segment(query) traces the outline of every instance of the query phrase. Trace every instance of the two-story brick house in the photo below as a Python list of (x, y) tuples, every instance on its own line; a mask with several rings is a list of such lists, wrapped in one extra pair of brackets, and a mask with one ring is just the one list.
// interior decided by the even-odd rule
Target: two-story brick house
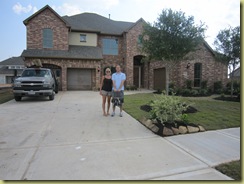
[[(187, 61), (182, 61), (171, 74), (167, 75), (166, 69), (162, 62), (158, 61), (141, 63), (143, 55), (140, 51), (140, 41), (145, 21), (141, 19), (134, 23), (130, 22), (115, 21), (93, 13), (84, 13), (72, 16), (64, 16), (62, 17), (47, 5), (31, 16), (24, 21), (27, 31), (27, 49), (23, 51), (22, 56), (27, 66), (32, 66), (36, 61), (40, 61), (44, 67), (52, 68), (60, 79), (60, 89), (65, 90), (85, 90), (98, 89), (104, 67), (115, 67), (116, 64), (120, 64), (127, 76), (126, 85), (134, 85), (138, 87), (153, 89), (164, 88), (166, 81), (166, 76), (169, 76), (169, 80), (181, 87), (186, 79), (197, 80), (209, 80), (208, 86), (211, 86), (215, 80), (225, 80), (227, 76), (227, 67), (215, 61), (213, 52), (207, 43), (203, 43), (201, 50), (195, 53), (191, 60)], [(188, 69), (184, 66), (188, 64)], [(196, 70), (199, 74), (196, 76)]]

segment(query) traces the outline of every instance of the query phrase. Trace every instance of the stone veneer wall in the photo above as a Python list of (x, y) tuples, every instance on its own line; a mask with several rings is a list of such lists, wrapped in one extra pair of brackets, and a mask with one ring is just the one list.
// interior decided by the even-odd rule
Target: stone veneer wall
[(69, 45), (68, 41), (68, 33), (69, 29), (68, 29), (63, 21), (58, 17), (49, 9), (45, 9), (45, 10), (31, 19), (29, 21), (27, 25), (26, 24), (27, 34), (27, 49), (43, 49), (42, 34), (42, 30), (45, 28), (49, 28), (53, 30), (53, 48), (47, 49), (52, 50), (68, 50)]
[[(100, 71), (98, 71), (98, 68), (101, 68), (101, 64), (100, 60), (84, 60), (66, 59), (46, 59), (42, 58), (44, 59), (40, 59), (41, 63), (46, 64), (50, 64), (55, 65), (61, 67), (62, 90), (65, 91), (67, 90), (67, 69), (70, 68), (93, 69), (92, 70), (92, 88), (93, 90), (97, 90), (100, 86)], [(33, 64), (33, 60), (36, 60), (36, 58), (26, 58), (25, 61), (26, 66), (32, 66)]]

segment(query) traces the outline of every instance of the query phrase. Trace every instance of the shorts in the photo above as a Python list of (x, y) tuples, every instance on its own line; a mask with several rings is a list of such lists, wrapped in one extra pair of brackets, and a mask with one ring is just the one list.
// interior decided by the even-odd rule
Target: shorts
[(101, 90), (102, 95), (105, 96), (112, 96), (112, 92), (110, 91)]
[(124, 103), (124, 91), (118, 91), (120, 92), (115, 91), (117, 92), (113, 91), (112, 90), (112, 94), (113, 100), (112, 98), (112, 103), (114, 103), (115, 99), (119, 99), (121, 103)]

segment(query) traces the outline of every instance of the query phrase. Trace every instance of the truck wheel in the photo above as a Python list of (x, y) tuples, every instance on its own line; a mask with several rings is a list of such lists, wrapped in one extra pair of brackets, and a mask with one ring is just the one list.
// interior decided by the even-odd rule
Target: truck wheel
[(49, 100), (54, 100), (54, 93), (51, 93), (53, 94), (49, 96)]
[(21, 98), (21, 96), (16, 96), (14, 97), (16, 101), (21, 101), (22, 96)]
[(58, 86), (55, 86), (55, 93), (58, 94)]

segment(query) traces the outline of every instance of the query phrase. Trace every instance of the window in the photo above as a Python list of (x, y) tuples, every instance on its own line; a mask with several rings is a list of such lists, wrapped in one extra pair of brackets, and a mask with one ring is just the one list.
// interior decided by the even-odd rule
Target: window
[(80, 34), (80, 42), (86, 42), (86, 35), (82, 34)]
[(102, 40), (103, 48), (103, 54), (106, 55), (118, 55), (118, 40), (116, 39), (104, 39)]
[(43, 48), (53, 48), (53, 33), (52, 29), (43, 29)]
[(200, 87), (201, 83), (202, 69), (202, 64), (200, 63), (195, 63), (194, 66), (194, 87)]
[(139, 34), (137, 43), (140, 45), (142, 44), (142, 41), (143, 37), (144, 36), (140, 35)]

